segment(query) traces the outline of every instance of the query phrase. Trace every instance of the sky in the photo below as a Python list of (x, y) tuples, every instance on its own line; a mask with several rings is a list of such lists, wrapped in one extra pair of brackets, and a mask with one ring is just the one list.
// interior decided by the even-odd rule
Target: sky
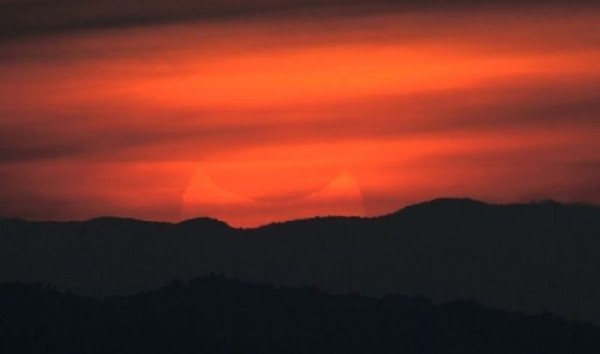
[(469, 197), (499, 203), (551, 200), (600, 204), (600, 6), (588, 1), (481, 1), (305, 0), (212, 1), (70, 0), (0, 0), (0, 216), (42, 220), (82, 220), (106, 215), (172, 221), (201, 216), (215, 217), (239, 227), (252, 227), (276, 221), (327, 215), (375, 216), (393, 212), (406, 205), (439, 197)]

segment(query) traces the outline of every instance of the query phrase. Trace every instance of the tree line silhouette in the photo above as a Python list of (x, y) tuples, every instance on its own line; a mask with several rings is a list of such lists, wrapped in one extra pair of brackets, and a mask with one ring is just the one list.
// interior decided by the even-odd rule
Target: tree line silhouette
[(0, 353), (84, 354), (89, 353), (129, 354), (134, 353), (254, 353), (258, 354), (283, 353), (398, 353), (515, 354), (600, 353), (600, 330), (594, 325), (567, 321), (549, 314), (531, 315), (495, 310), (484, 307), (472, 300), (455, 301), (436, 305), (424, 297), (387, 296), (378, 298), (356, 295), (329, 295), (314, 288), (292, 288), (246, 283), (215, 275), (185, 282), (173, 281), (167, 286), (135, 295), (101, 298), (80, 296), (43, 285), (16, 283), (0, 284)]

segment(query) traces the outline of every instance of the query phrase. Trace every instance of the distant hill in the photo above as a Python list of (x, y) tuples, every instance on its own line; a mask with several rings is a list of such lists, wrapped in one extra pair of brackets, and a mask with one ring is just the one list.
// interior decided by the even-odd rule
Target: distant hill
[(297, 289), (248, 284), (219, 277), (192, 280), (187, 284), (175, 281), (169, 286), (135, 295), (102, 299), (80, 297), (38, 285), (0, 284), (0, 352), (5, 353), (75, 354), (88, 353), (170, 353), (274, 354), (287, 353), (334, 354), (397, 353), (526, 354), (595, 354), (600, 352), (600, 329), (595, 326), (566, 321), (548, 314), (532, 316), (488, 309), (473, 301), (457, 301), (436, 305), (424, 298), (389, 296), (379, 299), (354, 295), (327, 295), (313, 288)]
[(246, 280), (293, 286), (316, 286), (330, 293), (356, 293), (379, 295), (394, 293), (415, 296), (421, 294), (435, 301), (472, 298), (492, 307), (538, 313), (547, 310), (570, 319), (583, 319), (600, 323), (600, 207), (584, 205), (568, 205), (551, 202), (529, 204), (493, 205), (467, 199), (440, 199), (404, 208), (397, 213), (375, 218), (319, 218), (273, 224), (255, 229), (234, 229), (219, 221), (203, 218), (175, 224), (112, 218), (104, 218), (83, 222), (32, 222), (10, 219), (0, 221), (0, 281), (19, 281), (48, 283), (83, 294), (100, 295), (131, 294), (159, 286), (176, 277), (186, 279), (216, 273)]

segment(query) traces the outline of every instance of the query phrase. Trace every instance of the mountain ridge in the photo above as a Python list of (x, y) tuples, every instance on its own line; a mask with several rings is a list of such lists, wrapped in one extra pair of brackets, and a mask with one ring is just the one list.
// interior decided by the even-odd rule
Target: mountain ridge
[(538, 206), (569, 207), (585, 209), (600, 209), (600, 205), (578, 202), (562, 202), (551, 199), (527, 202), (499, 203), (487, 202), (473, 198), (465, 197), (440, 197), (408, 205), (392, 212), (376, 216), (369, 216), (365, 217), (357, 216), (348, 216), (326, 215), (272, 222), (261, 225), (250, 227), (235, 227), (224, 221), (216, 218), (200, 216), (175, 222), (143, 219), (133, 217), (111, 216), (101, 216), (80, 220), (37, 220), (18, 217), (0, 217), (0, 222), (56, 223), (87, 223), (94, 222), (103, 223), (112, 221), (118, 223), (132, 223), (139, 222), (178, 226), (183, 225), (208, 223), (221, 224), (233, 229), (257, 229), (273, 225), (302, 222), (314, 220), (335, 219), (361, 219), (366, 220), (393, 217), (403, 213), (415, 210), (421, 210), (429, 208), (446, 207), (517, 207)]
[(596, 279), (600, 265), (600, 207), (586, 205), (550, 203), (495, 205), (468, 199), (457, 200), (445, 198), (418, 204), (384, 216), (369, 218), (325, 217), (271, 224), (251, 229), (233, 228), (214, 219), (200, 218), (177, 223), (149, 222), (104, 218), (99, 221), (57, 222), (0, 221), (0, 281), (19, 281), (48, 283), (83, 294), (106, 296), (131, 294), (158, 286), (175, 277), (185, 279), (216, 273), (248, 281), (290, 286), (316, 285), (330, 294), (357, 293), (378, 296), (395, 293), (413, 296), (422, 294), (437, 302), (463, 298), (473, 298), (490, 307), (533, 313), (548, 310), (566, 318), (588, 320), (600, 324), (600, 282)]

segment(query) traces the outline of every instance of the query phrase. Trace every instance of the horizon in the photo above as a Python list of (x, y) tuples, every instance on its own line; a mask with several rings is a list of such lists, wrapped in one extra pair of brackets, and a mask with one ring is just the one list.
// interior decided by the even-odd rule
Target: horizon
[(83, 219), (30, 219), (17, 216), (0, 216), (0, 221), (16, 221), (38, 223), (86, 223), (101, 220), (117, 220), (178, 225), (200, 220), (212, 221), (223, 224), (232, 229), (243, 230), (259, 229), (273, 225), (316, 220), (329, 219), (354, 219), (371, 220), (389, 217), (400, 214), (408, 209), (421, 206), (446, 203), (460, 203), (467, 202), (487, 206), (504, 207), (527, 206), (545, 206), (550, 205), (571, 207), (600, 208), (600, 204), (584, 202), (563, 202), (552, 199), (543, 199), (527, 201), (521, 201), (498, 203), (467, 197), (450, 197), (446, 196), (422, 201), (400, 207), (393, 211), (378, 215), (363, 216), (351, 215), (317, 215), (272, 221), (263, 224), (247, 225), (235, 225), (214, 217), (198, 215), (198, 216), (177, 220), (163, 220), (145, 219), (122, 215), (101, 215)]

